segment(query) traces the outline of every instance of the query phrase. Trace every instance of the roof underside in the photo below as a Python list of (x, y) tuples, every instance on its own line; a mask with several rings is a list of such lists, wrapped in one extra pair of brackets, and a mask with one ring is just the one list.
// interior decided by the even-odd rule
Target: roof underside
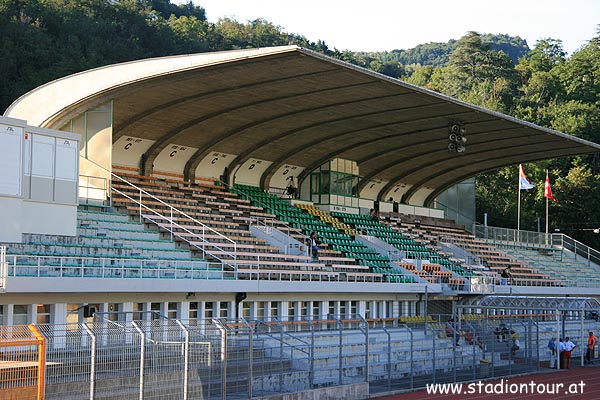
[[(289, 46), (255, 57), (244, 57), (175, 69), (166, 73), (151, 75), (101, 91), (65, 108), (47, 120), (46, 127), (58, 127), (78, 110), (109, 100), (113, 101), (113, 142), (125, 135), (156, 141), (146, 153), (146, 171), (150, 171), (154, 159), (169, 143), (198, 148), (185, 167), (187, 177), (211, 151), (237, 155), (229, 169), (233, 170), (251, 157), (274, 162), (263, 174), (261, 181), (267, 186), (273, 173), (284, 163), (305, 167), (307, 173), (333, 157), (357, 161), (363, 181), (376, 180), (388, 182), (380, 193), (380, 198), (396, 184), (411, 186), (406, 198), (426, 187), (431, 191), (426, 204), (447, 187), (483, 172), (518, 163), (600, 151), (600, 146), (467, 104), (295, 46)], [(461, 154), (448, 152), (449, 126), (457, 122), (466, 128), (466, 151)]]

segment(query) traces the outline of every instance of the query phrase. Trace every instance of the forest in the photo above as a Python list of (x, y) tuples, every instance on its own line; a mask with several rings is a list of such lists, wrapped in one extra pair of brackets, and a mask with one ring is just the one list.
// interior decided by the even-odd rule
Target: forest
[[(33, 88), (63, 76), (105, 65), (151, 57), (294, 44), (499, 112), (600, 144), (600, 32), (570, 56), (564, 50), (560, 38), (545, 38), (532, 45), (517, 37), (468, 32), (461, 38), (444, 43), (426, 43), (411, 49), (395, 49), (384, 52), (354, 52), (329, 48), (324, 41), (311, 42), (301, 35), (287, 33), (284, 28), (263, 19), (242, 22), (227, 18), (211, 23), (202, 7), (192, 3), (174, 4), (169, 0), (0, 0), (0, 52), (3, 56), (0, 65), (0, 110), (4, 110), (17, 98)], [(536, 187), (532, 190), (523, 190), (521, 196), (521, 229), (538, 230), (538, 219), (545, 220), (544, 180), (548, 169), (556, 202), (549, 203), (550, 230), (558, 230), (600, 250), (600, 234), (593, 232), (600, 227), (600, 157), (599, 153), (523, 164), (529, 179)], [(517, 165), (480, 175), (476, 179), (476, 203), (479, 222), (487, 212), (489, 225), (517, 228)]]

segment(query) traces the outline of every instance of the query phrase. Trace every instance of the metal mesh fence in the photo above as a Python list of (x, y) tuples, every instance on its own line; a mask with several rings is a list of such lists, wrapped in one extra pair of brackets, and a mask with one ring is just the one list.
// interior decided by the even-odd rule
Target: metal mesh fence
[(17, 399), (25, 400), (42, 399), (45, 381), (44, 377), (45, 355), (45, 340), (34, 325), (16, 326), (0, 327), (0, 398), (7, 399)]
[[(359, 316), (343, 319), (331, 314), (324, 320), (280, 321), (214, 320), (173, 320), (149, 317), (143, 320), (110, 321), (104, 319), (81, 325), (37, 325), (47, 342), (46, 399), (147, 399), (158, 400), (250, 398), (352, 384), (368, 384), (371, 393), (419, 388), (432, 383), (462, 382), (534, 372), (547, 367), (550, 355), (546, 347), (548, 340), (555, 335), (556, 323), (523, 318), (493, 318), (475, 314), (464, 316), (460, 322), (451, 322), (452, 316), (437, 316), (366, 320)], [(574, 321), (564, 324), (565, 333), (577, 339), (584, 330), (596, 328), (598, 321)], [(575, 350), (573, 360), (584, 356)]]

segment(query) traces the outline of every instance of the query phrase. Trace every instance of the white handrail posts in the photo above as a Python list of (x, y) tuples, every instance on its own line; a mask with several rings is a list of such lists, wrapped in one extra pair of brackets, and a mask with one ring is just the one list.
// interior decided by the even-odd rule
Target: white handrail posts
[(170, 240), (173, 241), (173, 207), (170, 207)]
[(143, 222), (142, 209), (142, 191), (140, 188), (139, 193), (139, 208), (138, 213), (139, 211), (139, 217), (140, 223)]

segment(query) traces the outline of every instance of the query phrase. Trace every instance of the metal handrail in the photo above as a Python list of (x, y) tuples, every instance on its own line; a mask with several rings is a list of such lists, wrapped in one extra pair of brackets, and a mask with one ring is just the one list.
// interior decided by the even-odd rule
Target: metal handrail
[[(166, 229), (165, 225), (147, 215), (141, 213), (142, 209), (146, 210), (166, 221), (170, 224), (170, 228), (168, 230), (171, 236), (171, 241), (174, 235), (175, 236), (185, 241), (191, 246), (201, 250), (205, 254), (209, 254), (220, 261), (229, 265), (233, 268), (235, 267), (235, 263), (237, 250), (237, 243), (218, 232), (212, 229), (198, 221), (190, 217), (189, 218), (194, 222), (198, 223), (202, 230), (202, 235), (198, 235), (175, 221), (173, 215), (173, 211), (179, 211), (170, 205), (171, 212), (171, 216), (168, 217), (156, 210), (142, 203), (140, 195), (140, 201), (139, 201), (113, 187), (111, 190), (137, 203), (140, 207), (140, 217), (149, 221), (158, 226)], [(199, 238), (204, 245), (207, 245), (225, 253), (225, 254), (229, 254), (229, 252), (215, 244), (206, 240), (204, 236), (206, 228), (217, 234), (233, 244), (234, 248), (233, 259), (233, 264), (230, 264), (210, 251), (206, 251), (205, 246), (200, 246), (194, 243), (185, 236), (179, 234), (172, 228), (175, 227), (182, 230), (195, 238)]]
[[(79, 177), (81, 182), (82, 178), (85, 182), (85, 185), (79, 184), (79, 198), (82, 199), (90, 200), (90, 191), (99, 191), (103, 193), (102, 202), (104, 203), (108, 197), (108, 187), (107, 178), (103, 177), (84, 175), (80, 174)], [(102, 184), (101, 187), (97, 187), (90, 184), (91, 179), (99, 180)], [(84, 190), (86, 194), (84, 197), (82, 194)], [(91, 199), (97, 199), (92, 197)]]
[(275, 333), (280, 336), (279, 338), (269, 331), (273, 328), (273, 324), (269, 324), (263, 321), (256, 320), (247, 321), (248, 325), (253, 324), (256, 326), (261, 326), (263, 325), (268, 328), (268, 331), (255, 331), (255, 335), (263, 334), (277, 341), (292, 349), (297, 350), (309, 356), (310, 352), (297, 345), (292, 344), (288, 342), (284, 341), (283, 336), (288, 337), (299, 342), (304, 346), (309, 347), (310, 343), (302, 339), (291, 334), (285, 330), (277, 320), (274, 320), (278, 329)]
[(5, 290), (6, 288), (6, 279), (8, 275), (8, 263), (6, 257), (6, 246), (0, 246), (0, 290)]
[[(159, 215), (173, 223), (173, 212), (180, 214), (189, 220), (203, 228), (203, 232), (206, 229), (219, 236), (223, 239), (233, 244), (234, 250), (231, 256), (233, 260), (233, 264), (235, 265), (237, 250), (237, 243), (228, 237), (204, 224), (175, 207), (167, 203), (130, 182), (89, 159), (85, 160), (89, 162), (108, 173), (113, 177), (137, 190), (140, 194), (139, 197), (139, 201), (128, 196), (126, 196), (136, 203), (140, 206), (140, 218), (142, 218), (141, 207), (144, 206), (149, 209), (150, 208), (142, 204), (142, 193), (154, 200), (168, 207), (171, 212), (171, 217), (169, 218), (159, 213), (156, 214)], [(114, 188), (111, 182), (111, 190), (123, 195), (123, 193)], [(207, 241), (204, 238), (198, 237), (209, 245), (215, 247), (211, 242)], [(188, 239), (182, 238), (184, 240), (189, 243)], [(221, 261), (221, 258), (216, 257)]]
[[(79, 256), (43, 256), (20, 254), (12, 254), (7, 256), (7, 277), (81, 277), (104, 278), (126, 278), (125, 271), (133, 273), (133, 271), (139, 270), (138, 275), (143, 278), (143, 272), (156, 272), (154, 278), (163, 278), (162, 274), (173, 272), (177, 279), (177, 273), (184, 275), (186, 273), (206, 273), (204, 279), (210, 279), (215, 278), (210, 273), (219, 273), (223, 279), (225, 271), (221, 262), (212, 264), (205, 261), (175, 260), (137, 259)], [(34, 265), (18, 265), (18, 259), (32, 259)], [(85, 269), (98, 269), (97, 274), (85, 275)], [(166, 267), (147, 266), (148, 264), (162, 263), (170, 264)], [(45, 263), (45, 259), (59, 259), (59, 263)], [(19, 274), (18, 270), (27, 271), (34, 270), (34, 273)], [(178, 267), (178, 264), (185, 264), (186, 268)], [(211, 271), (211, 265), (219, 266)], [(77, 271), (77, 274), (70, 274), (69, 271)], [(164, 279), (174, 279), (169, 276), (164, 276)], [(198, 264), (198, 269), (190, 265)], [(110, 272), (119, 272), (118, 276)], [(187, 279), (187, 276), (181, 276), (181, 279)], [(47, 274), (43, 272), (52, 272), (52, 274)], [(8, 272), (11, 267), (12, 271)]]

